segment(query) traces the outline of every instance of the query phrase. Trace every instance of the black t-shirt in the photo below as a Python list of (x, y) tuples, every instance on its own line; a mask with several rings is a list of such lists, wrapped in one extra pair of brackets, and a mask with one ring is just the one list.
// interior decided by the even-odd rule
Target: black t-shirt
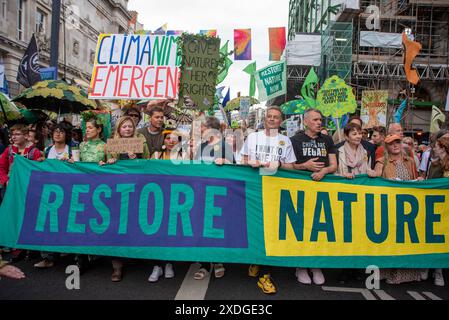
[(207, 141), (201, 144), (199, 152), (197, 152), (196, 156), (196, 160), (200, 160), (208, 162), (212, 162), (216, 159), (223, 158), (233, 163), (237, 163), (234, 158), (233, 151), (232, 147), (223, 140), (213, 145), (209, 145)]
[(329, 166), (329, 154), (336, 154), (336, 149), (332, 139), (330, 136), (319, 134), (314, 140), (302, 131), (295, 134), (291, 139), (296, 158), (297, 159), (296, 163), (299, 164), (304, 163), (311, 159), (315, 158), (319, 158), (318, 162), (324, 162), (326, 167)]

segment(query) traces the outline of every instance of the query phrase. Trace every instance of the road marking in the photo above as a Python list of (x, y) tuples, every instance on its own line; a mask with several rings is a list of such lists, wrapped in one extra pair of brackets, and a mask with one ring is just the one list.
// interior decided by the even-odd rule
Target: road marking
[(424, 296), (425, 295), (432, 300), (443, 300), (443, 299), (437, 296), (431, 292), (423, 292)]
[(194, 277), (195, 272), (200, 268), (200, 263), (193, 263), (186, 274), (182, 284), (174, 300), (204, 300), (208, 287), (210, 279), (210, 273), (202, 280), (195, 280)]
[(396, 300), (396, 299), (388, 294), (383, 290), (374, 290), (374, 291), (381, 300)]
[(366, 300), (377, 300), (375, 296), (367, 289), (361, 288), (357, 288), (337, 287), (324, 287), (323, 285), (322, 289), (326, 291), (340, 292), (355, 293), (359, 293), (363, 295)]
[(413, 291), (407, 291), (408, 294), (412, 296), (415, 300), (427, 300), (424, 297), (417, 292)]

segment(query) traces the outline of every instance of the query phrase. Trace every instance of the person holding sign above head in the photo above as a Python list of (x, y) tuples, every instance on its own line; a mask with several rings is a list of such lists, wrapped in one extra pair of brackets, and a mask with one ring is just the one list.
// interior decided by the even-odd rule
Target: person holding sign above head
[(171, 100), (155, 100), (148, 103), (147, 109), (147, 113), (150, 117), (150, 121), (148, 126), (138, 130), (138, 133), (142, 134), (145, 138), (150, 153), (150, 157), (154, 155), (152, 154), (157, 151), (159, 152), (162, 151), (163, 142), (163, 138), (162, 134), (164, 123), (164, 111), (163, 107)]
[[(250, 166), (254, 168), (261, 168), (261, 173), (270, 174), (274, 174), (276, 170), (280, 167), (288, 169), (293, 169), (293, 164), (296, 160), (290, 139), (286, 136), (279, 133), (280, 127), (283, 120), (283, 115), (279, 107), (273, 106), (267, 109), (264, 126), (264, 130), (258, 132), (254, 132), (250, 134), (245, 142), (241, 152), (242, 158), (242, 164)], [(264, 294), (273, 294), (277, 292), (276, 287), (272, 280), (270, 273), (265, 273), (258, 281), (258, 286)], [(248, 275), (251, 277), (258, 277), (260, 273), (260, 267), (257, 265), (249, 265)]]
[[(293, 147), (297, 160), (293, 167), (297, 170), (301, 170), (313, 172), (311, 176), (314, 181), (321, 181), (326, 175), (336, 172), (337, 168), (337, 163), (336, 150), (332, 138), (329, 136), (321, 134), (323, 117), (320, 111), (316, 109), (307, 109), (304, 114), (304, 119), (305, 131), (300, 131), (294, 136), (291, 139)], [(296, 275), (297, 279), (300, 283), (307, 284), (311, 284), (313, 278), (313, 282), (318, 285), (324, 284), (325, 280), (322, 270), (315, 268), (310, 269), (313, 276), (310, 278), (308, 270), (303, 268), (296, 268)]]

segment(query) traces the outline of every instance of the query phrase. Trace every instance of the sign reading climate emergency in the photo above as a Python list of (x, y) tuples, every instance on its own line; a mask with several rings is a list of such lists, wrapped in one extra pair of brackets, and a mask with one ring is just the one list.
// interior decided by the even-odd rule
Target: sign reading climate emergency
[(376, 265), (381, 268), (449, 268), (449, 179), (440, 179), (418, 182), (389, 181), (364, 175), (351, 180), (329, 175), (320, 182), (313, 181), (308, 172), (280, 171), (270, 176), (262, 176), (251, 167), (229, 165), (221, 166), (191, 163), (178, 165), (162, 160), (119, 161), (112, 166), (100, 167), (95, 163), (65, 163), (55, 160), (48, 160), (41, 163), (18, 157), (14, 163), (9, 184), (0, 211), (0, 246), (34, 250), (175, 261), (213, 261), (297, 267), (365, 268), (369, 265)]
[(154, 99), (177, 98), (180, 73), (177, 55), (177, 36), (147, 35), (101, 34), (98, 41), (95, 62), (92, 75), (89, 99)]

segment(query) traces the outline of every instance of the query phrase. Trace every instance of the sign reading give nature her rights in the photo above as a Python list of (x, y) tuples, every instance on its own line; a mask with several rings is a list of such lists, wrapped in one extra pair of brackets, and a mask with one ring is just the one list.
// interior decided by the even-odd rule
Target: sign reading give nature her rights
[(95, 61), (91, 83), (91, 91), (88, 98), (95, 99), (152, 99), (177, 98), (180, 73), (177, 52), (177, 36), (109, 34), (101, 34), (98, 41)]

